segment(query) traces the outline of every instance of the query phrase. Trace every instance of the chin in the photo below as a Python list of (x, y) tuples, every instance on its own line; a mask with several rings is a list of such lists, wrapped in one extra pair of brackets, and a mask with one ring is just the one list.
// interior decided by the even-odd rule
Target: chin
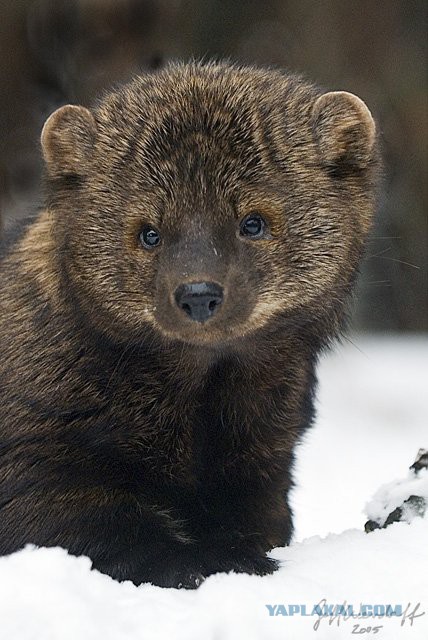
[(158, 331), (167, 339), (198, 347), (203, 347), (207, 349), (221, 349), (239, 341), (247, 333), (241, 326), (237, 331), (228, 327), (227, 329), (217, 326), (212, 326), (209, 323), (196, 326), (182, 327), (167, 327), (157, 326)]

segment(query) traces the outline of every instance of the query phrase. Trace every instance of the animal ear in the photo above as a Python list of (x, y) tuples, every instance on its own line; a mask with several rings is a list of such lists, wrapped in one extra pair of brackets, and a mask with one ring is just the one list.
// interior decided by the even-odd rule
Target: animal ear
[(314, 135), (318, 146), (321, 157), (326, 165), (333, 168), (365, 168), (371, 160), (376, 137), (376, 127), (372, 115), (363, 101), (353, 94), (342, 91), (325, 93), (316, 100), (312, 113), (312, 123)]
[(95, 119), (89, 110), (83, 107), (71, 105), (67, 105), (58, 109), (50, 115), (44, 125), (41, 135), (41, 143), (43, 156), (50, 174), (82, 174), (85, 168), (85, 164), (91, 154), (95, 140), (97, 131)]

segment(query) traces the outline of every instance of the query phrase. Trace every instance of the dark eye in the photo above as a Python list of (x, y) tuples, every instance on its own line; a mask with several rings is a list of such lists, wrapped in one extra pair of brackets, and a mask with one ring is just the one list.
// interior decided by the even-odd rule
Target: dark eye
[(155, 247), (159, 245), (161, 241), (160, 233), (154, 228), (146, 224), (142, 230), (139, 236), (141, 244), (146, 248), (150, 249)]
[(243, 236), (255, 239), (261, 238), (264, 234), (266, 226), (265, 221), (261, 215), (257, 213), (251, 213), (242, 220), (240, 224), (240, 234)]

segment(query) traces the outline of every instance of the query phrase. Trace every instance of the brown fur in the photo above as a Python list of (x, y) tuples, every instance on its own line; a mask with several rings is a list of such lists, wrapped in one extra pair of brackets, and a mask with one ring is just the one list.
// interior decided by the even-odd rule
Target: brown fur
[[(289, 541), (293, 528), (288, 503), (294, 447), (312, 420), (316, 357), (342, 327), (346, 300), (351, 289), (373, 213), (378, 162), (374, 123), (366, 106), (356, 97), (343, 92), (325, 94), (302, 79), (267, 70), (198, 64), (173, 66), (155, 75), (144, 76), (104, 98), (93, 111), (68, 105), (54, 113), (46, 124), (41, 138), (47, 169), (47, 201), (45, 210), (8, 252), (0, 266), (2, 294), (0, 305), (0, 396), (2, 407), (0, 462), (0, 552), (7, 553), (30, 541), (42, 545), (62, 544), (73, 553), (87, 553), (98, 568), (119, 579), (150, 580), (157, 584), (195, 586), (205, 576), (222, 569), (266, 573), (275, 567), (264, 551)], [(174, 293), (180, 284), (205, 281), (220, 283), (225, 293), (220, 309), (206, 323), (193, 322), (175, 305)], [(259, 241), (239, 236), (239, 220), (255, 210), (266, 219), (267, 232)], [(152, 250), (142, 249), (138, 234), (146, 223), (161, 230), (162, 243)]]

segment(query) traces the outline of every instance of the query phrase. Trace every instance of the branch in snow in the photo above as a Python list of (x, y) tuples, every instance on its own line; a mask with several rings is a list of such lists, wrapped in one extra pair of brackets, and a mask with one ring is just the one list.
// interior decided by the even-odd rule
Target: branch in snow
[(411, 465), (408, 477), (401, 480), (397, 480), (382, 486), (367, 505), (365, 511), (369, 518), (365, 525), (365, 531), (370, 532), (376, 529), (384, 528), (395, 522), (403, 521), (409, 523), (416, 517), (423, 517), (428, 507), (428, 449), (419, 449), (415, 462)]

